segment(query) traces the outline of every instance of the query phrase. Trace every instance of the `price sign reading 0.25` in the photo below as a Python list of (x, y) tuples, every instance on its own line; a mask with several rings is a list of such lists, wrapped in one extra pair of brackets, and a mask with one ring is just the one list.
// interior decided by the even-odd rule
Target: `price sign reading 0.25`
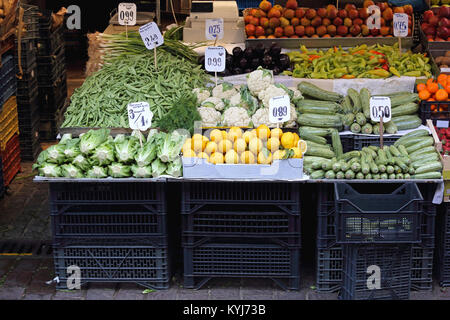
[(225, 50), (223, 47), (207, 47), (205, 51), (205, 69), (209, 72), (223, 72), (225, 69), (226, 60), (225, 62), (226, 55)]
[(129, 25), (131, 26), (136, 24), (136, 15), (137, 11), (136, 6), (134, 3), (120, 3), (118, 9), (118, 20), (120, 25)]
[(377, 122), (379, 122), (381, 118), (383, 118), (383, 122), (386, 122), (385, 123), (390, 121), (392, 116), (391, 109), (391, 102), (389, 97), (371, 97), (370, 102), (370, 112), (371, 120)]

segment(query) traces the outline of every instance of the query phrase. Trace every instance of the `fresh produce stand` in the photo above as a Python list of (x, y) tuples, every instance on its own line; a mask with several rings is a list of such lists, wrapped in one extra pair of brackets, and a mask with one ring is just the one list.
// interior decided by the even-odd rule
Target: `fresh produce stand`
[[(340, 300), (409, 299), (411, 290), (432, 290), (433, 266), (438, 263), (441, 285), (449, 285), (449, 248), (445, 247), (449, 226), (448, 162), (450, 77), (443, 75), (431, 56), (433, 44), (416, 49), (417, 37), (431, 34), (430, 26), (414, 21), (412, 5), (397, 7), (379, 2), (383, 25), (369, 30), (365, 20), (371, 1), (364, 1), (363, 9), (349, 3), (342, 8), (299, 8), (296, 0), (288, 0), (284, 8), (264, 0), (255, 8), (247, 8), (239, 18), (236, 1), (217, 2), (208, 12), (197, 2), (185, 28), (178, 26), (161, 32), (153, 22), (125, 33), (92, 35), (100, 51), (91, 52), (90, 63), (97, 68), (70, 97), (54, 95), (61, 107), (51, 111), (54, 127), (47, 136), (60, 141), (33, 156), (34, 182), (48, 184), (55, 267), (59, 289), (67, 289), (67, 266), (80, 266), (83, 285), (93, 282), (132, 282), (157, 290), (170, 288), (173, 259), (182, 260), (184, 288), (201, 288), (209, 279), (227, 277), (269, 278), (284, 289), (300, 290), (303, 256), (303, 215), (314, 215), (317, 220), (316, 259), (316, 287), (319, 292), (340, 292)], [(32, 133), (35, 111), (25, 117), (26, 102), (18, 107), (19, 136), (32, 145), (37, 141)], [(203, 42), (206, 20), (221, 18), (220, 9), (227, 10), (222, 32), (231, 34), (222, 38), (212, 29), (217, 41)], [(381, 267), (382, 287), (372, 291), (359, 285), (372, 264)], [(44, 86), (45, 80), (66, 79), (55, 66), (47, 78), (38, 74), (43, 93), (64, 91), (64, 85)], [(394, 34), (394, 15), (407, 14), (406, 35), (401, 41)], [(5, 130), (0, 122), (3, 168), (13, 154), (3, 147), (16, 130)], [(196, 49), (224, 44), (235, 46), (224, 55), (211, 58), (208, 48), (199, 56)], [(176, 206), (178, 229), (169, 228), (169, 205)], [(0, 120), (10, 117), (8, 104), (3, 105)], [(449, 51), (447, 40), (433, 43)], [(0, 173), (0, 198), (5, 177), (12, 176)], [(25, 72), (21, 84), (35, 81)], [(222, 71), (210, 68), (225, 61)], [(175, 250), (182, 250), (182, 257), (172, 257)], [(299, 26), (311, 27), (305, 36)], [(144, 29), (159, 30), (149, 36)], [(168, 192), (174, 184), (179, 192)], [(179, 41), (182, 34), (188, 41)]]

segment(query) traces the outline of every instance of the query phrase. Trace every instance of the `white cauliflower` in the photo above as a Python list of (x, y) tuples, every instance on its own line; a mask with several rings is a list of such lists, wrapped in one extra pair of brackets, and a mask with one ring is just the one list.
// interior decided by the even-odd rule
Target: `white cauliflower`
[(210, 97), (210, 93), (209, 90), (202, 88), (195, 88), (194, 90), (193, 88), (193, 93), (196, 95), (198, 104), (200, 104), (208, 98)]
[(212, 92), (212, 96), (221, 99), (229, 99), (233, 96), (239, 92), (234, 88), (235, 87), (231, 84), (225, 82), (213, 88)]
[(239, 107), (230, 107), (224, 112), (222, 124), (225, 126), (236, 126), (241, 127), (248, 126), (251, 121), (251, 120), (246, 109)]
[(274, 85), (270, 85), (264, 90), (259, 92), (258, 96), (259, 100), (261, 100), (262, 103), (265, 108), (269, 108), (269, 103), (270, 99), (275, 97), (282, 96), (283, 96), (287, 94), (285, 90)]
[(202, 126), (205, 127), (213, 127), (217, 126), (220, 121), (221, 117), (221, 113), (214, 109), (215, 108), (207, 107), (200, 107), (197, 109), (202, 119)]
[(303, 99), (302, 93), (296, 88), (294, 87), (290, 87), (288, 88), (294, 92), (293, 96), (293, 100), (302, 99)]
[(269, 109), (267, 108), (260, 108), (262, 109), (258, 109), (252, 117), (252, 121), (253, 125), (255, 128), (263, 124), (267, 125), (269, 128), (273, 128), (276, 127), (276, 124), (269, 121)]
[(283, 126), (284, 127), (288, 128), (292, 128), (296, 126), (297, 114), (295, 107), (295, 105), (291, 103), (290, 106), (290, 119), (289, 121), (284, 123)]
[(215, 97), (210, 97), (206, 99), (201, 103), (201, 107), (208, 107), (213, 108), (219, 111), (223, 110), (225, 106), (225, 105), (222, 99)]
[(272, 84), (274, 83), (273, 77), (271, 71), (265, 69), (259, 68), (258, 69), (252, 72), (247, 75), (247, 84), (250, 91), (253, 95), (257, 96), (260, 92), (264, 90)]
[(246, 97), (244, 93), (239, 93), (235, 95), (229, 100), (230, 107), (231, 106), (245, 108), (245, 109), (252, 110), (256, 109), (258, 107), (258, 103), (257, 99), (252, 96), (249, 93)]

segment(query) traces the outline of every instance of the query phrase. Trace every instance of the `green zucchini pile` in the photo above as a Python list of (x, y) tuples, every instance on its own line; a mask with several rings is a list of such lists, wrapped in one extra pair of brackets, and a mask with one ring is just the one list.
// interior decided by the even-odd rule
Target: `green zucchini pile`
[(442, 176), (442, 165), (440, 161), (439, 155), (435, 149), (433, 139), (429, 134), (427, 130), (416, 130), (404, 136), (396, 141), (394, 145), (386, 146), (382, 148), (375, 146), (365, 147), (358, 151), (351, 151), (343, 154), (339, 149), (339, 142), (333, 141), (335, 156), (330, 158), (330, 154), (323, 152), (322, 157), (316, 150), (313, 157), (306, 152), (304, 159), (304, 167), (305, 173), (309, 175), (311, 179), (381, 179), (385, 180), (390, 179), (440, 179)]

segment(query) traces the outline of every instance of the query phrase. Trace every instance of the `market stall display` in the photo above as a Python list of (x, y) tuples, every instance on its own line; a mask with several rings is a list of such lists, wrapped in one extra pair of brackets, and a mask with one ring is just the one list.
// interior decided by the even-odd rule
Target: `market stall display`
[(450, 88), (447, 83), (447, 74), (441, 74), (435, 79), (429, 79), (424, 83), (417, 84), (416, 89), (419, 95), (419, 99), (421, 100), (420, 107), (420, 115), (423, 123), (425, 124), (427, 119), (431, 119), (435, 123), (440, 120), (445, 122), (449, 119), (450, 113), (448, 106)]
[(450, 35), (450, 7), (443, 6), (438, 9), (437, 13), (431, 10), (424, 11), (421, 27), (426, 36), (428, 41), (449, 41)]

